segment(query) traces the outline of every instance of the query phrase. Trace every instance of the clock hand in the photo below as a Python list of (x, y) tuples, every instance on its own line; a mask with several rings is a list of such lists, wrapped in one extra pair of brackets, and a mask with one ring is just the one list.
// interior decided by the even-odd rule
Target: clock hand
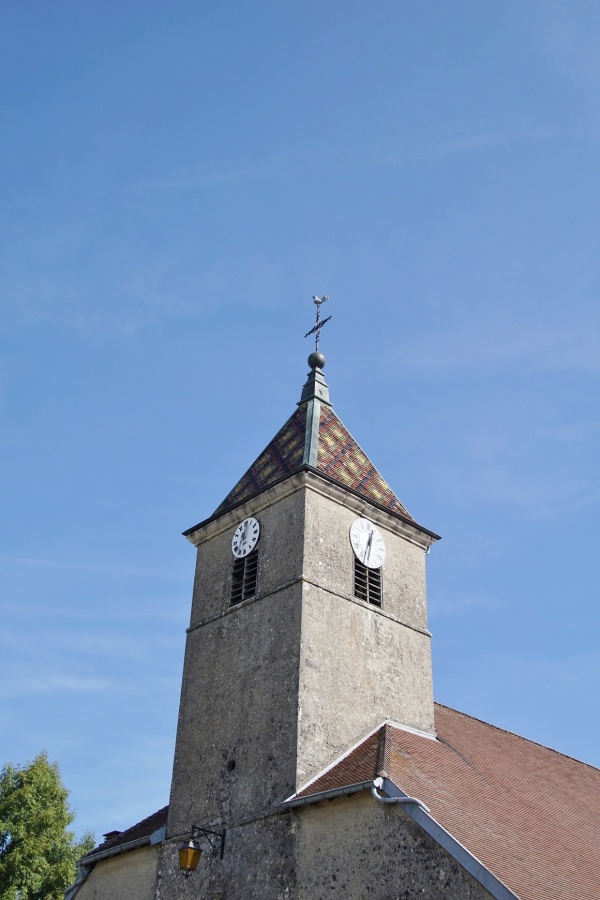
[(373, 531), (370, 531), (366, 549), (365, 552), (365, 564), (370, 555), (370, 551), (372, 543), (373, 535)]

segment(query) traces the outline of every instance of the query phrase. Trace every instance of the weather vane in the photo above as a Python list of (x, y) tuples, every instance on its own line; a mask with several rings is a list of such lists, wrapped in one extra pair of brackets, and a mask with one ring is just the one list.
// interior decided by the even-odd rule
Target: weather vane
[(315, 333), (315, 349), (318, 353), (319, 346), (320, 332), (322, 328), (332, 317), (330, 316), (322, 320), (321, 321), (320, 314), (321, 305), (329, 299), (328, 294), (320, 298), (316, 295), (313, 295), (313, 301), (317, 307), (316, 318), (316, 323), (310, 331), (305, 334), (305, 338)]

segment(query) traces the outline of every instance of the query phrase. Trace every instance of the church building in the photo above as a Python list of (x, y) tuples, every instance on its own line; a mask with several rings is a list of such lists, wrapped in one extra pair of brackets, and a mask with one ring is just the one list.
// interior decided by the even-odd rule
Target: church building
[(78, 878), (65, 894), (66, 900), (325, 900), (443, 900), (598, 900), (600, 896), (600, 770), (434, 702), (425, 574), (426, 553), (439, 537), (412, 517), (334, 412), (318, 349), (309, 356), (309, 374), (294, 412), (210, 517), (184, 532), (197, 554), (169, 805), (123, 832), (113, 832), (78, 864)]

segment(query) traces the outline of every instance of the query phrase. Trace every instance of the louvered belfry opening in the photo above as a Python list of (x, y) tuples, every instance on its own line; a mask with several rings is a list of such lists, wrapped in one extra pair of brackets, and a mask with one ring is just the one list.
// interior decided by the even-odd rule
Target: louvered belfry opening
[(255, 595), (257, 588), (258, 554), (258, 547), (245, 557), (234, 559), (233, 563), (230, 605), (234, 605)]
[(377, 606), (381, 607), (382, 603), (382, 589), (381, 568), (373, 569), (367, 567), (354, 557), (354, 595), (359, 599)]

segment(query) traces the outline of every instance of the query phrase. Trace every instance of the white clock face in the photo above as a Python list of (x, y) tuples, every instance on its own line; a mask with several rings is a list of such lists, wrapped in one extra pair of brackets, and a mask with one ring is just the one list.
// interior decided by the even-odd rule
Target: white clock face
[(380, 568), (385, 560), (386, 550), (383, 538), (378, 529), (368, 519), (360, 518), (354, 521), (350, 529), (350, 539), (353, 550), (359, 561), (369, 568)]
[(235, 530), (232, 540), (232, 552), (235, 557), (245, 557), (252, 551), (258, 542), (260, 531), (260, 525), (256, 518), (250, 517), (244, 520)]

